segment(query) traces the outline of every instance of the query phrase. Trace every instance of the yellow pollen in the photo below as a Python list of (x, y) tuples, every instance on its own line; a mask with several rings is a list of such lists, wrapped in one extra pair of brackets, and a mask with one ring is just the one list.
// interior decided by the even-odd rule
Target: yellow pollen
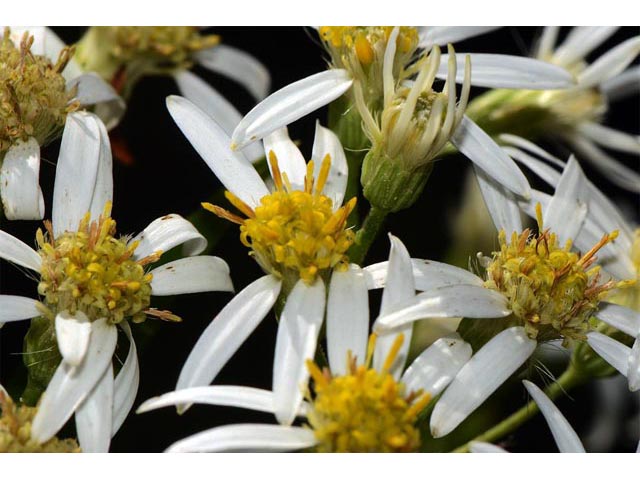
[[(317, 450), (321, 452), (409, 452), (418, 451), (420, 444), (420, 434), (415, 425), (419, 414), (430, 401), (430, 395), (421, 391), (406, 393), (404, 384), (395, 380), (387, 370), (377, 371), (370, 367), (369, 361), (364, 365), (357, 365), (349, 354), (347, 358), (348, 374), (340, 376), (332, 376), (328, 369), (322, 370), (312, 361), (307, 361), (307, 366), (314, 384), (313, 395), (310, 399), (311, 407), (308, 413), (308, 421), (318, 441)], [(369, 352), (375, 345), (375, 336), (371, 335), (369, 343)], [(391, 352), (386, 360), (395, 359), (395, 354)], [(400, 337), (397, 342), (400, 346), (403, 341)]]

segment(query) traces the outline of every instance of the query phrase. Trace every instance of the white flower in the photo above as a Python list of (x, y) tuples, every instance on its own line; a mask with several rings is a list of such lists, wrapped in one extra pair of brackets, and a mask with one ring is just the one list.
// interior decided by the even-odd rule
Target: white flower
[[(39, 184), (40, 148), (59, 137), (65, 123), (65, 117), (78, 115), (78, 108), (93, 108), (111, 119), (111, 127), (115, 124), (124, 108), (123, 102), (111, 87), (94, 74), (82, 74), (70, 56), (70, 51), (52, 31), (43, 27), (10, 29), (6, 28), (0, 49), (2, 60), (2, 87), (0, 94), (6, 107), (0, 119), (1, 132), (0, 137), (0, 194), (7, 219), (38, 220), (43, 218), (45, 211), (44, 201)], [(25, 55), (26, 60), (20, 60)]]
[[(180, 319), (169, 312), (149, 308), (150, 296), (213, 291), (233, 291), (228, 266), (218, 257), (198, 256), (177, 260), (147, 272), (144, 267), (158, 260), (162, 252), (183, 244), (187, 256), (196, 255), (206, 247), (206, 239), (188, 222), (174, 213), (157, 219), (135, 238), (115, 237), (115, 223), (109, 216), (113, 189), (111, 153), (106, 128), (94, 114), (79, 113), (67, 118), (58, 160), (51, 223), (45, 222), (47, 233), (38, 232), (37, 239), (40, 249), (36, 251), (15, 237), (0, 231), (0, 257), (39, 274), (40, 300), (0, 294), (0, 322), (23, 320), (43, 315), (55, 324), (56, 339), (62, 360), (41, 399), (31, 432), (33, 438), (44, 443), (57, 433), (74, 413), (79, 441), (84, 452), (107, 451), (111, 439), (126, 418), (136, 396), (139, 378), (136, 348), (127, 319), (139, 322), (147, 315), (175, 321)], [(113, 374), (112, 361), (117, 339), (117, 324), (129, 339), (129, 353), (116, 378)]]
[[(488, 273), (485, 279), (458, 268), (448, 266), (447, 278), (434, 272), (428, 274), (434, 284), (391, 314), (379, 317), (374, 328), (381, 333), (407, 327), (408, 322), (423, 318), (460, 317), (496, 319), (511, 316), (517, 325), (500, 332), (484, 345), (461, 370), (436, 406), (431, 418), (432, 433), (437, 437), (444, 436), (454, 429), (529, 358), (539, 342), (562, 338), (565, 342), (571, 339), (584, 340), (589, 327), (587, 321), (593, 315), (617, 328), (632, 332), (635, 338), (640, 330), (638, 312), (601, 301), (602, 294), (616, 286), (615, 282), (601, 283), (598, 277), (598, 267), (590, 268), (598, 249), (613, 239), (615, 235), (606, 235), (583, 256), (570, 252), (571, 243), (560, 246), (578, 232), (586, 215), (584, 186), (577, 162), (571, 157), (558, 183), (555, 194), (545, 206), (545, 225), (542, 224), (542, 209), (538, 207), (539, 236), (530, 238), (530, 231), (522, 229), (517, 202), (512, 194), (478, 172), (478, 178), (487, 206), (500, 233), (500, 250), (491, 258), (479, 258)], [(595, 333), (587, 333), (590, 344)], [(551, 253), (555, 262), (547, 261)], [(537, 199), (535, 190), (531, 202)], [(606, 354), (597, 352), (607, 360)], [(617, 349), (614, 355), (622, 355)]]
[[(167, 451), (228, 451), (232, 450), (289, 451), (314, 447), (319, 451), (410, 451), (419, 449), (419, 434), (415, 426), (416, 416), (429, 401), (443, 390), (471, 355), (471, 347), (454, 334), (440, 339), (418, 356), (405, 371), (404, 367), (410, 335), (394, 335), (368, 338), (369, 313), (367, 273), (353, 264), (347, 272), (333, 272), (327, 307), (327, 345), (330, 370), (322, 370), (312, 361), (314, 350), (296, 358), (287, 372), (292, 388), (287, 399), (281, 398), (278, 393), (248, 387), (218, 386), (197, 387), (174, 391), (146, 401), (137, 409), (139, 413), (166, 406), (199, 403), (240, 407), (278, 414), (282, 400), (293, 403), (292, 415), (277, 425), (243, 424), (213, 428), (176, 442)], [(411, 260), (400, 240), (390, 235), (392, 245), (388, 265), (388, 280), (382, 295), (381, 313), (391, 312), (395, 306), (414, 295), (415, 291)], [(315, 383), (314, 394), (307, 393), (307, 401), (303, 403), (303, 392), (308, 391), (308, 372), (301, 376), (295, 373), (308, 368)], [(307, 424), (303, 427), (289, 426), (296, 416), (307, 417)], [(355, 426), (359, 435), (353, 435)]]
[[(335, 100), (350, 90), (354, 82), (360, 82), (375, 92), (382, 93), (382, 67), (385, 51), (391, 43), (386, 41), (390, 32), (390, 27), (320, 27), (320, 35), (327, 42), (330, 53), (332, 42), (337, 43), (341, 53), (335, 52), (332, 67), (326, 71), (312, 75), (291, 84), (270, 95), (247, 114), (233, 132), (232, 139), (234, 148), (241, 149), (254, 142)], [(564, 69), (531, 59), (503, 55), (469, 54), (473, 69), (472, 84), (480, 86), (530, 89), (563, 88), (570, 86), (574, 80)], [(407, 67), (418, 47), (429, 49), (434, 46), (467, 38), (491, 29), (482, 27), (424, 27), (418, 30), (411, 27), (402, 27), (401, 42), (402, 57), (408, 65), (400, 65), (395, 61), (394, 74)], [(464, 79), (464, 60), (466, 53), (459, 57), (457, 82), (462, 83)], [(446, 79), (448, 74), (447, 60), (436, 74), (437, 78)]]

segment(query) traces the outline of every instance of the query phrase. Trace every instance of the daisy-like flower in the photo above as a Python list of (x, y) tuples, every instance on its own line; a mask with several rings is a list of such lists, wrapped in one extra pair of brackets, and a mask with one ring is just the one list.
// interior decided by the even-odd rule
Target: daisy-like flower
[[(31, 437), (42, 444), (53, 437), (74, 413), (80, 445), (85, 452), (107, 451), (111, 439), (126, 418), (136, 396), (139, 379), (137, 354), (128, 319), (139, 323), (149, 316), (169, 321), (181, 321), (175, 314), (150, 307), (151, 297), (209, 291), (233, 291), (228, 266), (218, 257), (196, 256), (177, 260), (149, 271), (148, 266), (158, 260), (163, 252), (183, 244), (188, 255), (196, 255), (206, 247), (206, 241), (189, 222), (174, 213), (157, 219), (136, 237), (116, 236), (116, 223), (110, 216), (113, 183), (111, 169), (111, 152), (105, 127), (95, 115), (84, 113), (67, 118), (58, 161), (51, 222), (45, 222), (45, 232), (39, 230), (36, 236), (38, 251), (12, 236), (0, 230), (0, 257), (37, 274), (39, 299), (0, 294), (0, 323), (42, 316), (54, 324), (55, 337), (62, 359), (41, 399), (31, 429)], [(129, 340), (129, 353), (115, 379), (112, 361), (117, 339), (118, 325)]]
[(622, 324), (632, 330), (638, 321), (638, 313), (602, 301), (608, 292), (620, 285), (614, 281), (601, 281), (599, 266), (593, 266), (598, 250), (616, 238), (617, 232), (606, 234), (582, 256), (571, 251), (571, 239), (579, 230), (586, 215), (585, 190), (576, 160), (571, 157), (557, 185), (555, 194), (544, 210), (544, 219), (551, 228), (544, 228), (541, 204), (536, 207), (539, 233), (535, 236), (527, 229), (523, 231), (518, 206), (514, 196), (478, 171), (478, 179), (490, 213), (499, 231), (499, 249), (490, 257), (478, 256), (487, 276), (468, 278), (469, 273), (461, 269), (451, 278), (450, 285), (423, 292), (392, 314), (379, 317), (375, 324), (376, 331), (387, 332), (406, 327), (408, 322), (422, 318), (459, 317), (496, 319), (505, 318), (499, 324), (504, 329), (490, 339), (461, 370), (435, 407), (431, 420), (432, 433), (436, 437), (444, 436), (454, 429), (530, 357), (540, 342), (562, 339), (564, 343), (586, 340), (590, 327), (590, 319), (593, 315), (617, 328), (616, 324)]
[[(307, 388), (307, 379), (291, 378), (297, 389), (294, 414), (307, 418), (302, 428), (280, 421), (281, 425), (255, 424), (228, 425), (211, 429), (176, 442), (167, 451), (227, 451), (234, 450), (283, 451), (309, 449), (321, 452), (399, 452), (418, 451), (421, 439), (416, 424), (418, 415), (430, 400), (441, 392), (471, 355), (471, 347), (454, 334), (440, 339), (418, 356), (405, 371), (403, 352), (410, 339), (401, 334), (384, 337), (368, 336), (369, 325), (368, 282), (366, 272), (353, 264), (347, 272), (333, 271), (327, 309), (327, 344), (329, 368), (321, 368), (309, 357), (303, 358), (300, 367), (310, 372), (314, 387)], [(174, 391), (149, 400), (140, 406), (138, 413), (162, 407), (194, 402), (247, 408), (278, 413), (277, 393), (253, 388), (232, 386), (207, 386)], [(388, 265), (388, 280), (382, 295), (381, 313), (393, 311), (394, 306), (413, 296), (415, 291), (411, 259), (400, 239), (390, 236), (392, 245)], [(304, 390), (307, 402), (302, 402)]]
[[(351, 89), (354, 84), (360, 84), (370, 107), (382, 104), (383, 91), (383, 67), (386, 51), (393, 42), (389, 40), (393, 27), (372, 26), (368, 27), (319, 27), (319, 33), (331, 57), (330, 70), (315, 74), (293, 83), (270, 95), (247, 114), (233, 132), (232, 139), (234, 148), (241, 149), (346, 94), (353, 95)], [(472, 81), (474, 85), (495, 88), (525, 88), (532, 89), (565, 88), (572, 84), (572, 78), (564, 69), (536, 60), (504, 55), (470, 54), (473, 70)], [(394, 78), (403, 80), (411, 77), (420, 69), (419, 62), (414, 62), (423, 49), (430, 49), (436, 45), (445, 45), (493, 29), (488, 27), (400, 27), (394, 46), (398, 54), (390, 59), (393, 63), (392, 74)], [(444, 60), (444, 67), (436, 72), (436, 78), (446, 79), (448, 75), (448, 60)], [(458, 66), (459, 74), (455, 80), (461, 84), (464, 80), (463, 66)]]
[(94, 75), (81, 73), (71, 59), (72, 50), (46, 28), (14, 29), (5, 28), (0, 43), (0, 158), (0, 192), (5, 216), (9, 219), (38, 220), (43, 218), (45, 209), (43, 197), (39, 184), (40, 148), (59, 138), (64, 128), (67, 117), (77, 115), (82, 107), (94, 107), (98, 113), (108, 113), (114, 124), (118, 118), (117, 111), (122, 109), (122, 101), (111, 87)]
[(568, 144), (570, 149), (589, 161), (616, 185), (634, 192), (640, 192), (640, 175), (636, 169), (630, 168), (611, 157), (603, 148), (636, 155), (640, 155), (640, 142), (637, 137), (611, 128), (602, 124), (610, 102), (622, 100), (637, 91), (640, 84), (640, 67), (627, 68), (640, 52), (640, 36), (633, 37), (615, 46), (591, 63), (586, 60), (590, 53), (613, 35), (618, 27), (581, 26), (573, 28), (562, 43), (555, 48), (560, 27), (545, 27), (534, 54), (536, 58), (564, 68), (576, 78), (577, 83), (574, 87), (562, 90), (528, 91), (490, 91), (480, 96), (469, 104), (468, 114), (490, 134), (510, 133), (535, 140), (541, 137), (558, 139)]

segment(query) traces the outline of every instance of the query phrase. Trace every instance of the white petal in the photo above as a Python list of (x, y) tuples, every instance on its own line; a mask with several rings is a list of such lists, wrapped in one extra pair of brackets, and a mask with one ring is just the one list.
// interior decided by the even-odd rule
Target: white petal
[(72, 315), (67, 311), (57, 313), (55, 320), (55, 329), (58, 346), (64, 362), (73, 367), (80, 365), (85, 357), (89, 346), (92, 329), (90, 320), (81, 310)]
[(611, 26), (582, 26), (580, 27), (574, 27), (567, 37), (565, 41), (558, 47), (553, 56), (554, 63), (565, 65), (569, 65), (577, 61), (583, 60), (588, 54), (607, 40), (610, 36), (614, 34), (619, 27)]
[(0, 231), (0, 257), (17, 265), (33, 270), (39, 273), (42, 265), (42, 260), (39, 254), (25, 243), (13, 236), (1, 230)]
[(98, 126), (100, 137), (100, 146), (95, 185), (89, 209), (92, 218), (97, 219), (104, 211), (106, 203), (113, 201), (113, 180), (112, 155), (109, 136), (106, 128), (102, 121), (96, 120)]
[(176, 123), (195, 149), (226, 188), (250, 206), (254, 207), (258, 205), (261, 198), (269, 193), (266, 186), (252, 165), (242, 153), (231, 150), (229, 138), (222, 127), (213, 119), (187, 99), (176, 96), (168, 96), (166, 103), (170, 113)]
[(627, 377), (630, 391), (633, 392), (640, 390), (640, 334), (635, 340), (633, 345), (631, 351), (628, 361), (628, 373)]
[(245, 340), (269, 312), (276, 300), (280, 291), (281, 283), (274, 276), (268, 275), (255, 281), (236, 295), (214, 319), (201, 335), (184, 365), (180, 374), (176, 389), (178, 390), (194, 386), (208, 385)]
[(314, 446), (317, 442), (312, 430), (305, 428), (273, 425), (251, 424), (236, 424), (218, 427), (199, 433), (176, 442), (168, 448), (166, 452), (219, 452), (250, 451), (273, 452), (301, 450)]
[(137, 410), (138, 414), (169, 406), (176, 406), (184, 404), (202, 404), (242, 408), (269, 413), (274, 413), (273, 395), (271, 391), (252, 387), (238, 386), (214, 385), (189, 388), (166, 393), (157, 397), (152, 398), (144, 402)]
[(419, 45), (423, 48), (428, 49), (435, 45), (440, 46), (458, 42), (463, 40), (496, 30), (502, 27), (494, 26), (430, 26), (426, 27), (418, 27), (419, 39), (420, 37)]
[[(270, 151), (273, 151), (278, 161), (278, 166), (281, 172), (286, 174), (294, 190), (303, 190), (306, 173), (306, 163), (302, 154), (293, 141), (289, 137), (287, 127), (282, 127), (268, 135), (263, 139), (265, 157), (269, 160)], [(273, 173), (270, 160), (268, 163), (269, 169), (273, 178)]]
[(166, 264), (151, 271), (153, 278), (151, 283), (152, 295), (159, 296), (204, 292), (221, 291), (233, 292), (233, 286), (229, 272), (229, 268), (225, 261), (217, 257), (209, 256), (195, 256), (177, 260)]
[[(55, 64), (61, 51), (67, 45), (49, 28), (45, 27), (43, 32), (43, 41), (44, 55), (48, 57)], [(72, 56), (72, 58), (62, 72), (63, 77), (67, 80), (73, 79), (81, 74), (82, 70)]]
[(640, 155), (640, 139), (636, 136), (593, 122), (581, 122), (578, 128), (581, 133), (600, 145), (614, 150), (633, 154)]
[(470, 442), (469, 449), (470, 453), (509, 453), (501, 447), (488, 443), (484, 442)]
[(264, 137), (274, 131), (293, 122), (338, 98), (350, 88), (353, 81), (346, 70), (338, 69), (331, 69), (313, 75), (291, 84), (273, 93), (251, 110), (238, 125), (232, 136), (232, 143), (234, 148), (241, 149), (250, 143)]
[(640, 332), (640, 313), (626, 307), (620, 305), (604, 302), (600, 302), (598, 310), (595, 315), (596, 317), (617, 329), (635, 338)]
[(604, 54), (578, 75), (578, 83), (581, 88), (587, 88), (592, 87), (616, 76), (624, 71), (640, 52), (640, 36), (636, 36), (625, 41), (610, 50)]
[(131, 240), (131, 242), (138, 241), (140, 242), (135, 251), (135, 258), (140, 259), (159, 251), (165, 253), (177, 246), (183, 245), (183, 253), (188, 256), (198, 255), (207, 247), (207, 241), (189, 221), (177, 214), (169, 214), (155, 220), (151, 223), (139, 234)]
[[(174, 78), (182, 95), (213, 118), (229, 137), (232, 133), (234, 129), (241, 120), (242, 116), (232, 104), (206, 82), (196, 75), (187, 70), (180, 70), (174, 74)], [(243, 153), (251, 163), (264, 156), (263, 149), (256, 144), (244, 149)]]
[[(431, 290), (438, 287), (462, 284), (463, 285), (471, 285), (482, 286), (484, 281), (476, 275), (464, 269), (432, 260), (412, 259), (412, 266), (416, 290), (422, 291)], [(389, 262), (385, 261), (368, 266), (364, 268), (367, 279), (369, 289), (383, 288), (387, 281), (388, 263)]]
[(88, 72), (76, 77), (67, 82), (67, 91), (76, 86), (78, 87), (75, 98), (80, 102), (83, 107), (93, 107), (93, 111), (105, 124), (109, 130), (117, 125), (124, 114), (126, 107), (124, 100), (119, 96), (113, 87), (94, 72)]
[[(575, 81), (572, 75), (565, 69), (547, 62), (531, 58), (516, 56), (496, 54), (468, 53), (456, 53), (457, 73), (456, 82), (461, 84), (464, 80), (465, 57), (470, 54), (471, 60), (471, 85), (490, 88), (524, 89), (537, 90), (563, 89), (575, 85)], [(446, 79), (448, 70), (448, 54), (442, 54), (440, 66), (436, 77), (442, 79)]]
[(437, 340), (417, 357), (406, 370), (401, 379), (406, 388), (407, 392), (422, 390), (430, 394), (432, 399), (441, 393), (449, 384), (463, 366), (472, 357), (472, 349), (470, 345), (462, 340), (458, 334), (454, 333)]
[(20, 140), (9, 148), (0, 164), (0, 179), (2, 202), (6, 219), (11, 220), (39, 220), (43, 218), (45, 209), (43, 196), (39, 183), (40, 161), (40, 147), (34, 138), (30, 137), (26, 142)]
[(314, 358), (319, 333), (325, 313), (325, 291), (324, 282), (320, 279), (316, 279), (315, 283), (310, 286), (300, 279), (296, 284), (287, 298), (286, 303), (281, 315), (277, 335), (273, 368), (273, 385), (275, 416), (282, 425), (290, 425), (293, 421), (303, 399), (303, 390), (306, 386), (309, 374), (306, 364), (306, 360)]
[(232, 79), (244, 86), (254, 97), (258, 102), (268, 95), (270, 84), (270, 77), (268, 69), (258, 60), (248, 53), (228, 45), (218, 45), (211, 48), (196, 53), (195, 57), (199, 64), (214, 72), (219, 73)]
[(495, 141), (465, 115), (450, 140), (459, 150), (494, 180), (517, 195), (527, 198), (530, 196), (530, 187), (526, 178), (514, 162), (495, 142)]
[(495, 226), (499, 230), (504, 230), (508, 237), (513, 232), (522, 232), (522, 224), (520, 216), (520, 210), (514, 194), (501, 186), (480, 169), (474, 165), (475, 175), (486, 205)]
[[(389, 234), (391, 245), (389, 256), (387, 282), (383, 290), (379, 316), (383, 316), (391, 313), (400, 306), (414, 298), (416, 289), (413, 274), (413, 267), (410, 256), (405, 246), (399, 238)], [(373, 366), (377, 371), (381, 371), (387, 359), (390, 349), (396, 340), (398, 333), (404, 335), (404, 340), (389, 371), (397, 380), (400, 376), (405, 365), (410, 345), (412, 333), (412, 325), (410, 324), (402, 330), (386, 335), (379, 335), (376, 342), (373, 360)]]
[(507, 299), (501, 293), (487, 288), (470, 285), (452, 285), (426, 291), (415, 296), (403, 304), (397, 306), (395, 310), (379, 317), (374, 326), (376, 332), (385, 333), (402, 327), (413, 321), (426, 318), (454, 318), (459, 317), (482, 318), (500, 318), (510, 314)]
[(536, 341), (529, 339), (522, 327), (513, 327), (499, 333), (480, 349), (460, 371), (437, 403), (431, 417), (431, 433), (436, 438), (444, 436), (451, 432), (479, 406), (530, 357), (536, 347)]
[(92, 114), (81, 112), (75, 112), (67, 116), (58, 159), (53, 197), (52, 221), (55, 238), (66, 231), (77, 231), (79, 223), (84, 216), (89, 212), (96, 185), (96, 179), (98, 171), (101, 145), (100, 134), (97, 117)]
[(314, 162), (314, 177), (318, 178), (322, 162), (326, 155), (329, 155), (331, 159), (331, 166), (328, 177), (323, 190), (323, 194), (333, 200), (334, 211), (342, 205), (347, 185), (348, 175), (348, 165), (344, 151), (339, 139), (336, 134), (327, 128), (321, 126), (318, 120), (316, 124), (315, 136), (312, 153), (312, 159)]
[(116, 327), (103, 318), (91, 323), (92, 327), (91, 340), (83, 363), (77, 367), (70, 367), (65, 361), (61, 362), (41, 398), (38, 410), (33, 422), (31, 433), (33, 439), (41, 443), (48, 440), (57, 433), (100, 379), (111, 362), (117, 339)]
[(532, 156), (517, 148), (513, 148), (508, 146), (502, 148), (511, 158), (524, 165), (549, 185), (555, 188), (562, 174), (552, 167), (540, 160)]
[(622, 73), (605, 81), (600, 85), (600, 89), (610, 102), (621, 100), (640, 91), (640, 66), (635, 66), (628, 69)]
[(344, 375), (347, 371), (347, 352), (351, 352), (352, 357), (357, 359), (359, 364), (365, 363), (366, 355), (369, 321), (368, 291), (364, 274), (359, 266), (351, 264), (346, 272), (333, 271), (329, 290), (327, 306), (327, 323), (326, 327), (328, 358), (331, 372), (336, 375)]
[(42, 315), (38, 307), (39, 301), (25, 297), (9, 295), (0, 295), (0, 323), (30, 319)]
[(592, 349), (608, 363), (626, 377), (628, 373), (628, 362), (632, 349), (610, 337), (599, 332), (589, 332), (587, 335), (587, 340)]
[(101, 379), (78, 407), (75, 414), (75, 421), (79, 443), (83, 453), (107, 453), (110, 445), (112, 422), (112, 414), (114, 394), (114, 387), (113, 368), (109, 364)]
[(560, 168), (564, 168), (565, 162), (554, 156), (549, 153), (534, 143), (522, 137), (511, 134), (501, 134), (497, 137), (504, 143), (517, 147), (522, 150), (535, 154)]
[(524, 380), (523, 383), (529, 393), (539, 408), (548, 424), (560, 452), (565, 453), (585, 453), (584, 448), (577, 434), (566, 419), (559, 410), (540, 388), (531, 382)]
[(131, 332), (128, 322), (121, 322), (120, 326), (125, 333), (129, 341), (129, 350), (125, 362), (122, 366), (115, 379), (114, 386), (113, 411), (111, 431), (111, 436), (115, 435), (124, 422), (134, 403), (138, 391), (140, 374), (136, 345)]
[(535, 58), (543, 60), (551, 56), (556, 42), (560, 27), (556, 26), (544, 26), (542, 33), (536, 47)]

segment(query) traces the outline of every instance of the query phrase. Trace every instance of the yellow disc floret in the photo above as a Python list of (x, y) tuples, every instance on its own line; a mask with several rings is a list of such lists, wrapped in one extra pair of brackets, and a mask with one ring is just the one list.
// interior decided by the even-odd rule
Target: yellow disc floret
[(54, 437), (46, 442), (41, 444), (31, 438), (31, 428), (33, 420), (37, 412), (37, 408), (28, 407), (23, 405), (18, 407), (7, 394), (0, 389), (0, 408), (1, 412), (0, 421), (0, 453), (79, 453), (80, 449), (77, 443), (74, 439), (66, 439), (60, 440)]
[(328, 369), (323, 371), (313, 362), (309, 360), (307, 364), (314, 382), (314, 393), (307, 416), (310, 425), (318, 441), (317, 450), (321, 452), (367, 452), (371, 453), (414, 452), (420, 448), (420, 434), (416, 424), (418, 415), (430, 400), (430, 396), (421, 391), (406, 393), (404, 385), (396, 380), (389, 370), (403, 341), (403, 336), (399, 335), (385, 362), (383, 369), (378, 371), (370, 367), (371, 355), (376, 340), (373, 334), (369, 343), (369, 355), (365, 365), (356, 365), (356, 359), (348, 357), (348, 374), (341, 376), (332, 376)]
[(61, 73), (69, 61), (72, 49), (64, 47), (54, 65), (47, 57), (33, 54), (30, 49), (35, 39), (26, 32), (22, 37), (19, 45), (14, 44), (9, 27), (5, 28), (0, 44), (0, 160), (9, 148), (18, 141), (34, 137), (41, 146), (46, 144), (58, 137), (64, 126), (67, 114), (80, 106), (75, 100), (75, 88), (67, 92), (66, 81)]
[(38, 288), (42, 301), (50, 312), (68, 311), (72, 314), (80, 310), (92, 320), (106, 318), (113, 323), (118, 323), (131, 316), (134, 322), (144, 321), (146, 313), (154, 314), (147, 309), (150, 303), (152, 275), (145, 272), (145, 266), (158, 260), (161, 252), (134, 261), (134, 254), (139, 242), (128, 243), (126, 237), (115, 238), (116, 222), (109, 217), (111, 205), (107, 204), (104, 213), (97, 221), (91, 222), (89, 214), (84, 217), (76, 232), (66, 232), (54, 238), (48, 222), (46, 234), (39, 230), (37, 234), (37, 241), (42, 262), (41, 278)]
[(486, 286), (499, 291), (507, 297), (514, 316), (525, 328), (529, 336), (544, 341), (558, 338), (569, 339), (584, 339), (589, 326), (588, 322), (607, 292), (616, 286), (615, 281), (600, 283), (600, 267), (593, 265), (597, 251), (605, 245), (616, 238), (617, 232), (605, 235), (593, 248), (583, 255), (571, 251), (571, 241), (561, 247), (555, 234), (543, 229), (541, 207), (537, 205), (539, 235), (534, 235), (527, 229), (519, 235), (514, 232), (509, 242), (504, 231), (499, 233), (500, 251), (494, 252), (493, 259), (487, 268)]
[(355, 206), (356, 198), (352, 199), (344, 206), (334, 210), (333, 200), (322, 193), (330, 168), (330, 155), (325, 156), (317, 180), (313, 178), (314, 161), (308, 162), (304, 190), (296, 190), (292, 188), (285, 173), (280, 172), (275, 154), (271, 150), (269, 157), (276, 191), (261, 198), (260, 205), (253, 209), (230, 192), (226, 192), (227, 198), (249, 218), (244, 219), (214, 205), (203, 203), (205, 208), (222, 217), (240, 224), (240, 237), (243, 244), (252, 249), (252, 254), (264, 270), (281, 278), (296, 280), (300, 278), (309, 284), (313, 283), (318, 275), (335, 268), (346, 268), (348, 262), (346, 252), (354, 241), (354, 233), (346, 227), (347, 218)]

